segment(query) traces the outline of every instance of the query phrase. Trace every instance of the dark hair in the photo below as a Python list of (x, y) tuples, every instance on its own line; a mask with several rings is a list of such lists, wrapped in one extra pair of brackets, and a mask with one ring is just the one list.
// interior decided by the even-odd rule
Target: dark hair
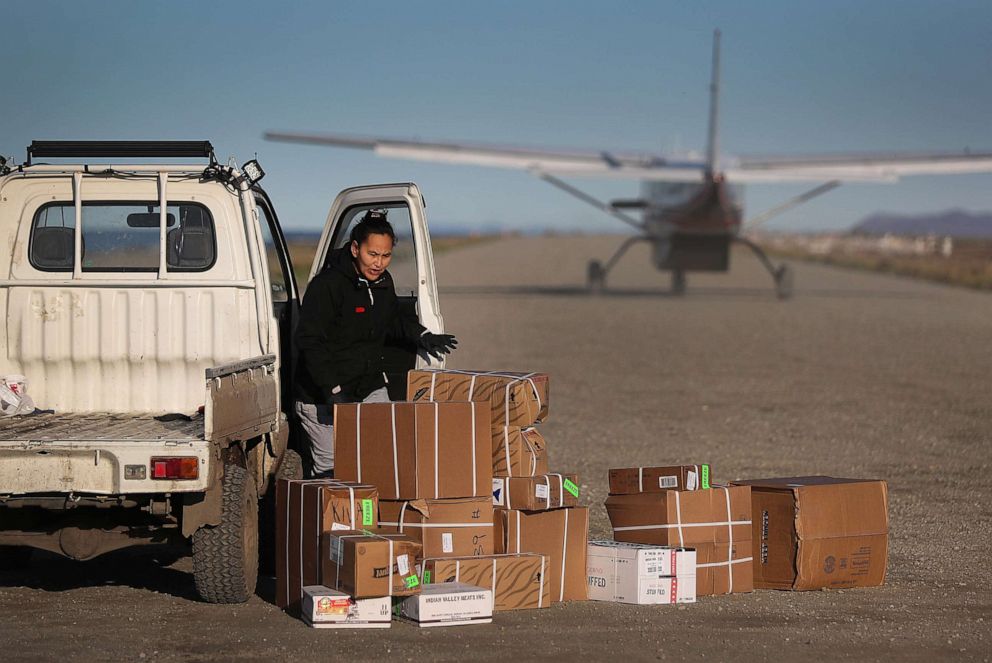
[(368, 210), (359, 222), (352, 229), (350, 238), (352, 242), (356, 242), (360, 247), (371, 234), (381, 234), (388, 235), (391, 239), (394, 246), (396, 243), (396, 236), (392, 226), (386, 217), (386, 213), (379, 210)]

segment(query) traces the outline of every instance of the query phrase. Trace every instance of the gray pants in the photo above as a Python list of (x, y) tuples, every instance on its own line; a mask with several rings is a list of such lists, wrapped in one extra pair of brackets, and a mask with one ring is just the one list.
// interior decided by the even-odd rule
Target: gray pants
[[(310, 445), (313, 464), (312, 473), (317, 475), (334, 470), (333, 416), (333, 406), (326, 404), (314, 404), (295, 401), (295, 410)], [(383, 387), (372, 392), (362, 402), (389, 402), (387, 390)]]

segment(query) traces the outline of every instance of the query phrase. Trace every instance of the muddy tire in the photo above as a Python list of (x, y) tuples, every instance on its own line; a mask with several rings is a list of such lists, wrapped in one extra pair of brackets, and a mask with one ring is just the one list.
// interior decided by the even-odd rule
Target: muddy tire
[(262, 573), (273, 575), (275, 570), (276, 524), (276, 489), (275, 485), (279, 479), (303, 479), (303, 462), (299, 453), (291, 449), (286, 449), (282, 461), (274, 477), (273, 485), (269, 487), (261, 503), (259, 531), (259, 568)]
[(201, 527), (193, 536), (193, 569), (196, 590), (205, 602), (222, 604), (246, 602), (254, 593), (258, 574), (258, 497), (255, 482), (245, 467), (228, 461), (224, 469), (221, 521), (219, 525)]
[(9, 570), (21, 570), (29, 566), (33, 550), (31, 547), (23, 546), (0, 546), (0, 571)]

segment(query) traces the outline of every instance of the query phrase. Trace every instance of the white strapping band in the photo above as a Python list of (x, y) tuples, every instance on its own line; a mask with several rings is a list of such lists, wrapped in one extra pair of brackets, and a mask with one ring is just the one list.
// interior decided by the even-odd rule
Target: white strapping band
[(357, 475), (358, 481), (362, 481), (361, 446), (361, 403), (358, 403), (356, 409), (356, 435), (357, 447), (356, 451), (357, 463)]
[(545, 580), (545, 557), (542, 553), (541, 557), (541, 566), (539, 595), (538, 608), (543, 608), (543, 597)]
[(397, 432), (396, 429), (396, 405), (395, 402), (391, 404), (391, 416), (392, 438), (393, 463), (394, 473), (394, 484), (396, 497), (400, 495), (399, 477), (398, 470)]
[(477, 476), (477, 464), (476, 449), (477, 445), (476, 426), (476, 405), (470, 402), (469, 406), (471, 411), (471, 419), (472, 441), (471, 447), (472, 465), (472, 477), (474, 494), (479, 494)]
[(643, 467), (639, 467), (638, 470), (638, 476), (639, 492), (643, 492)]
[(749, 525), (753, 522), (750, 520), (737, 520), (729, 522), (725, 521), (701, 523), (662, 524), (634, 526), (614, 527), (613, 531), (651, 530), (660, 529), (671, 529), (680, 527), (684, 528), (699, 527), (707, 527), (743, 525)]
[(397, 522), (387, 521), (378, 521), (378, 526), (397, 527), (401, 534), (404, 528), (459, 528), (482, 527), (493, 527), (493, 523), (480, 522), (474, 523), (405, 523), (401, 521)]
[(435, 498), (439, 498), (439, 413), (439, 405), (436, 401), (434, 404), (434, 484)]
[(676, 523), (678, 531), (679, 541), (679, 546), (684, 547), (684, 540), (682, 522), (680, 499), (679, 491), (673, 491), (675, 499), (676, 511)]
[(560, 589), (559, 601), (563, 601), (565, 581), (565, 574), (567, 554), (568, 535), (569, 509), (563, 509), (565, 515), (564, 526), (564, 531), (562, 553)]

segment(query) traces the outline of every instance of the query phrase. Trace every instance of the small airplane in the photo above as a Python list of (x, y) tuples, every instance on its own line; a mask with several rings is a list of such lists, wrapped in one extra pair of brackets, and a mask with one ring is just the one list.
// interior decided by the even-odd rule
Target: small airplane
[[(327, 134), (266, 132), (267, 140), (371, 150), (382, 157), (529, 170), (539, 178), (637, 230), (605, 263), (594, 260), (588, 264), (588, 286), (593, 293), (603, 290), (610, 271), (633, 244), (643, 241), (650, 243), (654, 267), (672, 273), (672, 292), (684, 294), (687, 271), (727, 272), (729, 268), (731, 243), (736, 242), (751, 248), (773, 279), (778, 297), (790, 297), (794, 278), (787, 264), (776, 265), (747, 234), (771, 218), (838, 187), (843, 182), (896, 182), (901, 176), (992, 172), (992, 152), (909, 154), (872, 154), (797, 156), (735, 157), (718, 154), (718, 137), (721, 31), (714, 31), (707, 145), (705, 155), (672, 156), (599, 150), (569, 150)], [(742, 195), (744, 183), (769, 183), (790, 181), (816, 181), (816, 186), (744, 222)], [(603, 202), (561, 179), (565, 176), (642, 180), (640, 199)], [(630, 212), (641, 212), (639, 219)]]

